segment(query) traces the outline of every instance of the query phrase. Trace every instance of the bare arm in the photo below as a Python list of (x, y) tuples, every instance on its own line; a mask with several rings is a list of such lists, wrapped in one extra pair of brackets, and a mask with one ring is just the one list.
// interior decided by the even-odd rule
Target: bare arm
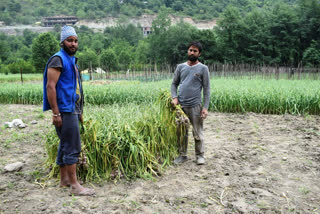
[[(59, 115), (60, 112), (57, 104), (56, 87), (56, 85), (59, 79), (61, 73), (60, 69), (56, 68), (48, 68), (47, 75), (47, 85), (46, 85), (48, 101), (54, 115)], [(53, 116), (53, 125), (60, 127), (62, 124), (62, 120), (60, 116)]]

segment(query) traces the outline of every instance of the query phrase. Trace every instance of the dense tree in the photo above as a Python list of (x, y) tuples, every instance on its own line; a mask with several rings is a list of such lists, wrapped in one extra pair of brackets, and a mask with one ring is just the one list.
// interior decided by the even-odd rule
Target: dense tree
[(8, 4), (8, 8), (7, 9), (11, 12), (15, 12), (17, 13), (21, 11), (21, 6), (19, 2), (11, 1), (13, 2), (9, 2)]
[(148, 40), (140, 40), (137, 47), (136, 47), (134, 55), (135, 63), (138, 64), (147, 64), (149, 59), (149, 57), (148, 55), (150, 51), (150, 47), (149, 42), (146, 41)]
[(117, 26), (113, 27), (107, 27), (104, 32), (114, 38), (115, 38), (127, 41), (130, 45), (137, 45), (139, 40), (141, 40), (143, 35), (142, 36), (140, 26), (137, 26), (137, 27), (132, 24), (125, 25), (123, 24), (118, 24)]
[(118, 61), (116, 55), (112, 49), (107, 49), (103, 51), (100, 57), (100, 65), (102, 69), (108, 72), (110, 72), (117, 68), (118, 65)]
[(171, 20), (169, 16), (170, 12), (171, 11), (166, 8), (161, 8), (160, 12), (158, 13), (157, 17), (152, 23), (152, 27), (153, 35), (161, 35), (165, 33), (170, 26), (171, 24)]
[(81, 70), (89, 69), (90, 73), (91, 72), (96, 68), (98, 67), (99, 63), (98, 56), (94, 50), (90, 49), (87, 49), (81, 52), (77, 53), (78, 60), (78, 64), (79, 64)]
[(169, 12), (166, 8), (162, 8), (157, 17), (152, 23), (152, 31), (153, 33), (149, 36), (150, 46), (150, 56), (152, 61), (155, 62), (159, 62), (163, 60), (165, 58), (162, 55), (164, 47), (164, 42), (167, 41), (167, 33), (166, 33), (171, 24), (171, 20), (168, 16)]
[(179, 1), (175, 1), (173, 4), (172, 7), (175, 11), (183, 11), (184, 10), (182, 1), (178, 0)]
[(284, 4), (277, 4), (273, 9), (271, 13), (271, 17), (270, 22), (271, 23), (270, 30), (271, 35), (270, 40), (272, 47), (272, 53), (271, 57), (274, 63), (281, 64), (293, 65), (293, 64), (297, 65), (299, 63), (297, 54), (298, 54), (299, 43), (298, 36), (298, 20), (297, 15), (292, 8)]
[(320, 43), (313, 40), (310, 47), (305, 50), (303, 54), (303, 60), (305, 64), (312, 67), (315, 66), (319, 66), (320, 64)]
[(22, 59), (26, 61), (32, 60), (32, 51), (31, 47), (24, 46), (16, 52), (16, 55), (18, 59)]
[(126, 41), (119, 39), (114, 39), (110, 45), (109, 48), (113, 50), (113, 52), (117, 55), (115, 56), (119, 56), (121, 52), (126, 52), (126, 51), (131, 53), (133, 51), (133, 47)]
[(24, 73), (33, 73), (35, 72), (35, 68), (34, 67), (31, 63), (32, 62), (22, 60), (18, 60), (17, 62), (12, 63), (8, 65), (8, 70), (9, 68), (10, 73), (16, 74), (21, 72)]
[(29, 46), (27, 47), (31, 47), (33, 39), (37, 36), (37, 33), (35, 33), (28, 29), (25, 29), (23, 32), (23, 36), (24, 42), (23, 40), (24, 45)]
[(0, 66), (0, 73), (7, 74), (11, 73), (10, 72), (9, 67), (8, 69), (8, 65), (2, 64)]
[(56, 52), (59, 50), (58, 42), (51, 33), (43, 33), (45, 34), (40, 34), (34, 41), (32, 45), (32, 56), (33, 64), (36, 68), (36, 72), (41, 72), (44, 70), (46, 63), (50, 57), (51, 56)]
[(127, 70), (132, 61), (132, 57), (133, 58), (130, 52), (128, 51), (123, 51), (119, 53), (118, 60), (119, 62), (122, 66), (122, 70)]
[(246, 36), (244, 38), (246, 46), (243, 50), (243, 54), (245, 55), (245, 62), (252, 64), (262, 64), (267, 63), (271, 61), (270, 54), (271, 50), (269, 44), (268, 44), (270, 36), (269, 25), (269, 21), (267, 16), (264, 11), (258, 10), (254, 10), (246, 15), (243, 20), (245, 25), (243, 29)]
[(302, 55), (304, 50), (310, 47), (312, 42), (314, 41), (319, 44), (320, 42), (320, 2), (317, 0), (299, 0), (296, 14), (297, 13), (299, 17), (299, 29), (300, 45), (298, 50), (300, 56)]
[(242, 18), (238, 9), (234, 7), (230, 6), (223, 12), (218, 23), (218, 27), (216, 28), (216, 32), (218, 36), (219, 49), (222, 53), (224, 62), (233, 63), (238, 63), (243, 61), (242, 52), (242, 47), (245, 46), (243, 38), (245, 37), (243, 29), (245, 28)]
[(162, 48), (158, 51), (161, 53), (159, 53), (162, 57), (163, 61), (172, 65), (175, 65), (182, 62), (186, 60), (188, 44), (193, 40), (194, 34), (197, 34), (198, 30), (194, 27), (188, 24), (182, 22), (178, 24), (169, 28), (166, 33), (166, 38), (167, 39), (162, 42)]
[[(6, 61), (7, 57), (8, 59), (8, 55), (10, 48), (8, 42), (6, 40), (2, 40), (1, 38), (0, 43), (0, 59), (2, 62)], [(1, 37), (4, 38), (6, 37)]]
[(192, 40), (196, 40), (200, 42), (201, 42), (202, 46), (203, 46), (203, 50), (200, 57), (200, 61), (202, 61), (202, 60), (206, 63), (216, 63), (220, 61), (221, 63), (222, 59), (222, 56), (220, 52), (217, 47), (217, 37), (213, 30), (196, 30), (198, 31), (194, 31), (192, 37), (193, 37)]
[(96, 40), (93, 40), (91, 47), (95, 52), (95, 53), (100, 54), (104, 48), (103, 41), (98, 39), (94, 39)]

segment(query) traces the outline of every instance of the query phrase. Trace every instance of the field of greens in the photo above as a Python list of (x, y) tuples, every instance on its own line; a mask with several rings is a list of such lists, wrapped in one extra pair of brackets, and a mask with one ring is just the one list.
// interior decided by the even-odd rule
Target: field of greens
[[(268, 114), (320, 114), (320, 85), (318, 81), (314, 80), (288, 80), (282, 79), (278, 80), (248, 79), (234, 79), (212, 78), (211, 83), (211, 98), (209, 110), (211, 111), (240, 113), (249, 112)], [(121, 81), (117, 81), (106, 84), (94, 84), (94, 82), (84, 82), (85, 103), (95, 105), (109, 105), (113, 104), (126, 105), (130, 103), (135, 104), (148, 104), (153, 103), (157, 100), (159, 89), (165, 89), (170, 90), (171, 80), (165, 80), (157, 82)], [(42, 83), (26, 83), (1, 83), (0, 88), (0, 103), (7, 104), (42, 104)]]
[[(8, 75), (0, 73), (0, 83), (9, 82), (16, 82), (21, 81), (21, 75), (19, 74), (8, 74)], [(36, 73), (38, 74), (23, 74), (22, 79), (23, 77), (23, 81), (38, 81), (42, 80), (43, 76), (43, 74), (42, 74)]]

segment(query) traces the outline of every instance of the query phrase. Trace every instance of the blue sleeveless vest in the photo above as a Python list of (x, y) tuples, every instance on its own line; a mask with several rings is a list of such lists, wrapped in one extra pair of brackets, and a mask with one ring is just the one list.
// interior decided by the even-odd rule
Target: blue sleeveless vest
[[(47, 82), (47, 66), (51, 59), (55, 56), (59, 56), (62, 60), (63, 67), (58, 81), (56, 87), (57, 104), (60, 112), (74, 112), (75, 108), (76, 96), (76, 84), (77, 79), (75, 66), (77, 66), (75, 63), (75, 57), (69, 56), (61, 47), (61, 50), (55, 54), (49, 59), (47, 63), (44, 71), (43, 84), (43, 111), (51, 109), (50, 105), (48, 101), (46, 88)], [(80, 85), (80, 91), (82, 91), (81, 82)], [(80, 79), (80, 74), (78, 74), (78, 75)]]

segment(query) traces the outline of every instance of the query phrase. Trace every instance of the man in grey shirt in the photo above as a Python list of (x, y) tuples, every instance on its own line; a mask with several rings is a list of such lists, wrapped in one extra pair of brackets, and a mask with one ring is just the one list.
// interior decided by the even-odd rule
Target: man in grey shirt
[[(189, 118), (193, 128), (193, 134), (195, 142), (195, 147), (196, 161), (199, 166), (205, 163), (204, 154), (203, 120), (207, 117), (210, 97), (210, 79), (208, 67), (198, 61), (198, 57), (201, 55), (202, 47), (201, 43), (194, 41), (188, 45), (188, 61), (178, 65), (175, 71), (173, 81), (171, 87), (172, 104), (175, 105), (180, 104), (183, 110)], [(182, 163), (188, 160), (187, 154), (188, 136), (188, 129), (183, 134), (183, 140), (179, 140), (179, 150), (180, 156), (173, 161), (176, 164)], [(202, 105), (201, 92), (203, 88), (203, 107)]]

